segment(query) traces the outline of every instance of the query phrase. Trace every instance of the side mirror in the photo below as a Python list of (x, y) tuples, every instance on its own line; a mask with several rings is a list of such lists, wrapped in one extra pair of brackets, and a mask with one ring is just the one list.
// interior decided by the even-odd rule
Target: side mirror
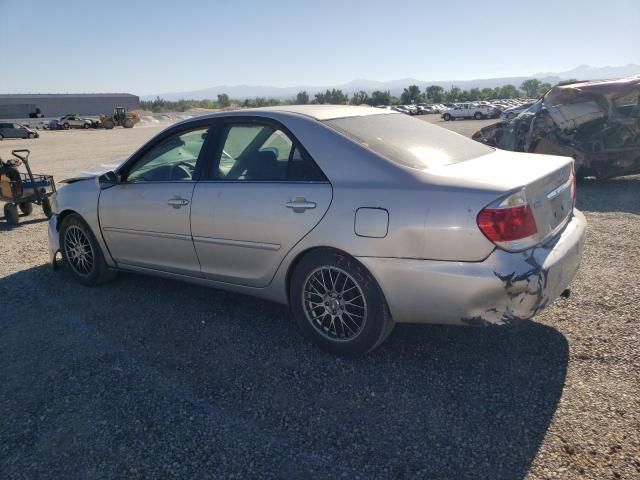
[(98, 185), (100, 189), (107, 189), (117, 185), (118, 181), (118, 177), (116, 173), (112, 171), (109, 171), (99, 176), (97, 180)]

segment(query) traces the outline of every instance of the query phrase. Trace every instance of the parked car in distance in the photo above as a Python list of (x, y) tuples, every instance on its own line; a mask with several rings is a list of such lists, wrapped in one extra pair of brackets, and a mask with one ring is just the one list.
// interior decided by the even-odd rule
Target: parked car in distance
[(99, 167), (62, 182), (53, 198), (53, 216), (49, 223), (49, 248), (53, 263), (59, 251), (72, 276), (83, 285), (96, 285), (109, 280), (118, 270), (151, 274), (239, 292), (287, 304), (302, 331), (320, 347), (339, 354), (360, 354), (380, 346), (397, 322), (485, 325), (515, 324), (529, 319), (565, 291), (579, 267), (586, 226), (584, 216), (575, 209), (575, 180), (572, 158), (508, 152), (491, 148), (445, 129), (389, 110), (335, 105), (297, 105), (214, 113), (179, 122), (156, 135), (121, 164)]
[(409, 115), (413, 115), (415, 114), (414, 110), (411, 109), (404, 105), (395, 105), (391, 107), (395, 111)]
[(501, 118), (504, 119), (509, 120), (515, 117), (532, 106), (534, 102), (524, 103), (507, 109), (501, 112)]
[(454, 107), (445, 111), (441, 117), (446, 121), (465, 118), (472, 118), (478, 120), (488, 118), (493, 118), (497, 117), (499, 113), (495, 107), (473, 103), (461, 103), (454, 106)]
[(27, 138), (31, 139), (39, 137), (39, 133), (32, 129), (20, 124), (11, 122), (0, 122), (0, 140), (7, 138)]
[(86, 129), (94, 127), (94, 123), (91, 119), (82, 118), (72, 114), (62, 116), (58, 122), (63, 129), (78, 128), (82, 128)]

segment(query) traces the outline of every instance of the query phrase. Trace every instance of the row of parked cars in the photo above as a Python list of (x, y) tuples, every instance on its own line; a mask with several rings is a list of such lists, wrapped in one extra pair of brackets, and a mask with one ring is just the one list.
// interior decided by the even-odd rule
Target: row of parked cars
[(496, 118), (500, 117), (507, 120), (513, 118), (531, 106), (536, 101), (531, 99), (500, 99), (498, 100), (457, 103), (429, 104), (421, 103), (409, 105), (381, 106), (380, 108), (386, 108), (410, 115), (436, 114), (440, 114), (445, 121), (459, 119), (472, 118), (477, 120), (489, 118)]

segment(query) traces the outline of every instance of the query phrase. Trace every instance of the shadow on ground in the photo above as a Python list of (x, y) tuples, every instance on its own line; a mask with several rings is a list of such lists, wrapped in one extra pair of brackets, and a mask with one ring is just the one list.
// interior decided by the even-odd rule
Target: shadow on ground
[(226, 477), (233, 473), (245, 477), (324, 478), (470, 478), (515, 479), (525, 476), (552, 419), (564, 385), (568, 352), (567, 340), (555, 330), (538, 323), (513, 329), (399, 325), (388, 341), (374, 353), (359, 359), (340, 359), (319, 351), (301, 338), (284, 307), (248, 297), (160, 279), (124, 274), (111, 284), (92, 289), (76, 285), (68, 274), (41, 266), (0, 279), (0, 298), (5, 299), (0, 324), (0, 413), (5, 420), (0, 428), (0, 469), (12, 475), (76, 478), (153, 476)]
[(628, 176), (607, 180), (596, 180), (592, 178), (588, 178), (579, 182), (577, 186), (577, 209), (589, 212), (622, 212), (640, 214), (640, 176)]

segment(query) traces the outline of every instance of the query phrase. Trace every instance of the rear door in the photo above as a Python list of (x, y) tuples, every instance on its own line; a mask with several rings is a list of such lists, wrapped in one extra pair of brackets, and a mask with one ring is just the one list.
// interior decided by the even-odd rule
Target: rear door
[(248, 118), (228, 120), (220, 131), (216, 152), (208, 180), (199, 182), (195, 188), (191, 213), (191, 224), (193, 239), (204, 277), (214, 280), (257, 287), (268, 286), (285, 255), (322, 219), (332, 200), (332, 187), (303, 147), (283, 126), (267, 120)]
[(15, 138), (27, 138), (29, 133), (26, 128), (21, 125), (17, 124), (13, 124), (12, 135)]
[(104, 239), (113, 258), (122, 266), (133, 266), (193, 276), (201, 276), (200, 266), (191, 237), (190, 223), (191, 203), (200, 165), (206, 155), (205, 146), (210, 124), (190, 125), (172, 129), (152, 143), (128, 162), (120, 172), (121, 180), (118, 184), (101, 192), (99, 203), (99, 217)]

